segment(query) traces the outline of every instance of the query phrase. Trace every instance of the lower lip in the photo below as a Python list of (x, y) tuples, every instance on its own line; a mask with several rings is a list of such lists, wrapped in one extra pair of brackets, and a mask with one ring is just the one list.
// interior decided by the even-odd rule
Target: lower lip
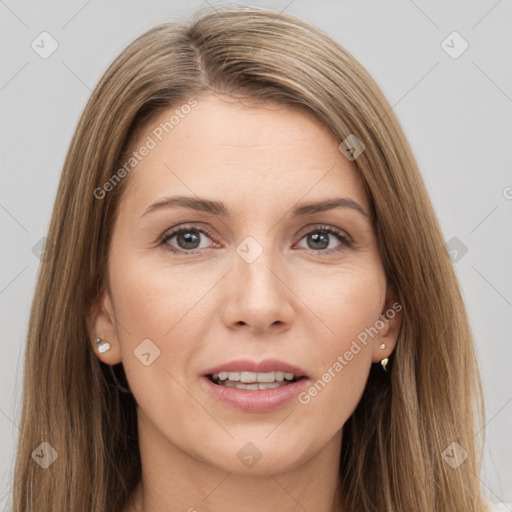
[(229, 406), (242, 410), (250, 412), (265, 412), (274, 410), (280, 408), (298, 396), (302, 390), (306, 387), (308, 379), (304, 378), (292, 383), (277, 388), (261, 390), (249, 390), (233, 388), (215, 384), (207, 376), (202, 376), (200, 380), (210, 393), (217, 399)]

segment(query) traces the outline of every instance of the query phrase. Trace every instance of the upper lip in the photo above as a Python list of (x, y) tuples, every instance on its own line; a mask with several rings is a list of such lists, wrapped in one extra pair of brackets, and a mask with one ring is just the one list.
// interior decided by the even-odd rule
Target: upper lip
[(277, 359), (265, 359), (258, 362), (250, 360), (235, 360), (207, 369), (203, 374), (204, 376), (222, 372), (243, 372), (241, 371), (260, 373), (276, 371), (281, 371), (287, 373), (293, 373), (296, 378), (307, 376), (305, 371), (299, 367)]

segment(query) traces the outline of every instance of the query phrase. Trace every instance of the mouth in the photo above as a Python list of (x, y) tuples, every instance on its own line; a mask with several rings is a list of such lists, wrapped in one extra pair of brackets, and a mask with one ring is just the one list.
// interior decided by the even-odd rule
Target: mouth
[(222, 371), (217, 373), (207, 374), (206, 376), (212, 383), (223, 387), (254, 391), (272, 389), (284, 387), (306, 378), (305, 376), (298, 376), (294, 373), (281, 371), (261, 372), (252, 372), (248, 371), (232, 372)]
[(295, 398), (307, 387), (310, 379), (304, 370), (283, 360), (269, 358), (259, 361), (244, 359), (235, 360), (207, 369), (202, 373), (200, 381), (206, 393), (218, 403), (231, 408), (235, 408), (247, 412), (269, 412), (280, 408), (292, 403)]

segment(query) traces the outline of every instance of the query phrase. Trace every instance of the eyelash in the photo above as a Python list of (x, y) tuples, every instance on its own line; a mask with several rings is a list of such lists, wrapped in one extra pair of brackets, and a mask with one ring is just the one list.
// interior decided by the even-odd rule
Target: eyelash
[[(311, 233), (320, 232), (333, 235), (342, 243), (342, 247), (335, 249), (311, 250), (307, 251), (311, 254), (322, 256), (327, 256), (331, 254), (340, 252), (352, 247), (353, 243), (351, 239), (342, 231), (330, 226), (322, 225), (317, 225), (302, 235), (299, 241)], [(189, 231), (202, 233), (210, 238), (213, 238), (213, 234), (208, 228), (199, 228), (191, 226), (187, 226), (185, 227), (181, 227), (163, 235), (160, 241), (161, 246), (167, 245), (167, 247), (163, 247), (168, 251), (176, 254), (185, 256), (199, 253), (204, 249), (187, 250), (181, 249), (177, 249), (168, 245), (167, 242), (175, 236), (183, 232), (189, 232)]]

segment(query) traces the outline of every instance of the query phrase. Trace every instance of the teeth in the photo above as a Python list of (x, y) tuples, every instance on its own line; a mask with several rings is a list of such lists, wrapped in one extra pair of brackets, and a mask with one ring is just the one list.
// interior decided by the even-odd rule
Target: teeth
[[(290, 381), (294, 379), (294, 374), (280, 371), (264, 372), (258, 372), (260, 373), (243, 371), (239, 372), (227, 372), (224, 371), (212, 374), (213, 380), (218, 380), (222, 382), (230, 383), (240, 382), (246, 384), (266, 383), (265, 384), (279, 383), (285, 380)], [(251, 388), (240, 388), (243, 389), (253, 389)], [(263, 387), (258, 389), (264, 389)]]
[(258, 374), (254, 372), (240, 372), (240, 381), (246, 383), (250, 383), (257, 382), (257, 378)]
[(235, 382), (228, 380), (220, 381), (219, 384), (228, 387), (247, 390), (256, 390), (273, 389), (279, 387), (286, 386), (287, 384), (280, 382), (260, 383), (256, 383), (248, 384), (239, 382)]
[[(227, 380), (229, 375), (228, 372), (221, 372), (218, 374), (214, 374), (213, 376), (214, 378), (218, 378), (221, 380)], [(234, 380), (239, 380), (239, 376), (238, 379), (236, 379), (234, 378), (234, 374), (232, 372), (230, 380)]]

